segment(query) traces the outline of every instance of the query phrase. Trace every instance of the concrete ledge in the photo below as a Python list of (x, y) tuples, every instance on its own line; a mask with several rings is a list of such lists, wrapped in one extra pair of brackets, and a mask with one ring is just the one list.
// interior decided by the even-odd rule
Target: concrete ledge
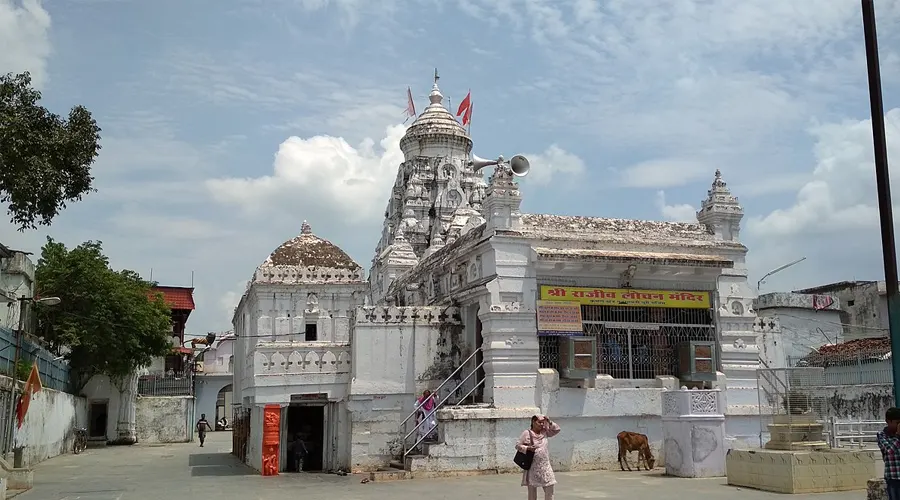
[(14, 490), (30, 490), (33, 486), (34, 476), (33, 470), (21, 468), (23, 469), (13, 469), (9, 471), (9, 475), (7, 479), (7, 488)]
[(726, 470), (729, 485), (747, 487), (767, 491), (783, 493), (811, 493), (860, 490), (866, 489), (870, 478), (875, 475), (876, 461), (875, 452), (869, 451), (822, 450), (818, 451), (742, 450), (731, 449), (726, 456)]
[(867, 500), (887, 500), (886, 485), (884, 478), (874, 478), (867, 481)]
[(370, 481), (377, 482), (385, 482), (401, 480), (439, 478), (450, 478), (489, 475), (498, 475), (503, 472), (494, 469), (486, 470), (458, 471), (429, 471), (425, 470), (413, 471), (396, 470), (372, 472), (369, 476)]

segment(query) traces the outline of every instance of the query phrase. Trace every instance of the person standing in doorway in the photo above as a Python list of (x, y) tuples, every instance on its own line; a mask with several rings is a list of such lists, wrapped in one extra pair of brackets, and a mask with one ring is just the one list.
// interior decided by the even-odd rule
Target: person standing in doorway
[(900, 409), (893, 407), (887, 410), (885, 418), (886, 422), (886, 426), (882, 431), (877, 433), (877, 442), (882, 454), (884, 463), (884, 472), (885, 484), (888, 500), (900, 500), (900, 433), (897, 432), (900, 427)]
[(203, 447), (205, 440), (207, 431), (212, 430), (208, 421), (207, 421), (205, 413), (200, 415), (200, 419), (196, 422), (196, 427), (198, 434), (200, 443), (200, 447)]

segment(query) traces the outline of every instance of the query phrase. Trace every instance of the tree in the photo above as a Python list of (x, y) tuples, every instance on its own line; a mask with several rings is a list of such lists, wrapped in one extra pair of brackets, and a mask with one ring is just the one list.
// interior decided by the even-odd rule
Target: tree
[(153, 358), (171, 353), (171, 312), (161, 295), (152, 295), (150, 283), (131, 270), (114, 271), (103, 253), (101, 242), (88, 241), (70, 250), (61, 243), (49, 238), (42, 250), (35, 273), (36, 295), (46, 297), (60, 297), (61, 303), (53, 307), (37, 307), (38, 334), (56, 348), (66, 345), (70, 350), (68, 354), (70, 373), (79, 392), (93, 375), (104, 374), (115, 382), (132, 376), (139, 368), (149, 365)]
[(31, 87), (30, 73), (17, 74), (0, 75), (0, 203), (7, 204), (11, 222), (21, 230), (50, 224), (54, 218), (68, 203), (81, 200), (82, 196), (96, 190), (92, 186), (91, 166), (100, 150), (100, 128), (84, 106), (76, 106), (71, 109), (67, 121), (40, 105), (41, 93)]

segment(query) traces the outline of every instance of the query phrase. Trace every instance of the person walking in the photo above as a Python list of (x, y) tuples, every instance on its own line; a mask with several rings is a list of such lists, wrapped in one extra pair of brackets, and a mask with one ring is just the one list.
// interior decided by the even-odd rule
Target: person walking
[(884, 465), (884, 474), (886, 491), (888, 500), (900, 500), (900, 432), (897, 431), (900, 426), (900, 409), (892, 407), (887, 410), (885, 418), (886, 422), (886, 427), (881, 431), (877, 433), (877, 442), (883, 457)]
[(561, 432), (559, 425), (551, 421), (548, 417), (541, 415), (534, 415), (531, 420), (530, 428), (522, 432), (515, 449), (522, 453), (534, 453), (530, 469), (523, 471), (522, 486), (527, 487), (528, 495), (528, 500), (537, 500), (537, 490), (540, 486), (543, 490), (545, 500), (553, 500), (554, 486), (557, 482), (550, 461), (548, 446), (549, 439)]
[(200, 447), (203, 447), (205, 440), (207, 431), (210, 431), (211, 429), (209, 422), (207, 421), (205, 413), (200, 415), (200, 419), (196, 422), (196, 427), (198, 434), (200, 443)]

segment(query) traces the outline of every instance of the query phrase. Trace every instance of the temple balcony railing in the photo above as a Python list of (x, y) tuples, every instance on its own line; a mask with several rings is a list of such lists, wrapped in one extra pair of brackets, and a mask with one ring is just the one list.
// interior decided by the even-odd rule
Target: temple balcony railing
[(251, 355), (252, 372), (258, 381), (274, 377), (286, 377), (295, 379), (294, 383), (309, 384), (347, 383), (350, 379), (351, 365), (350, 345), (325, 342), (272, 342), (274, 343), (258, 344)]

